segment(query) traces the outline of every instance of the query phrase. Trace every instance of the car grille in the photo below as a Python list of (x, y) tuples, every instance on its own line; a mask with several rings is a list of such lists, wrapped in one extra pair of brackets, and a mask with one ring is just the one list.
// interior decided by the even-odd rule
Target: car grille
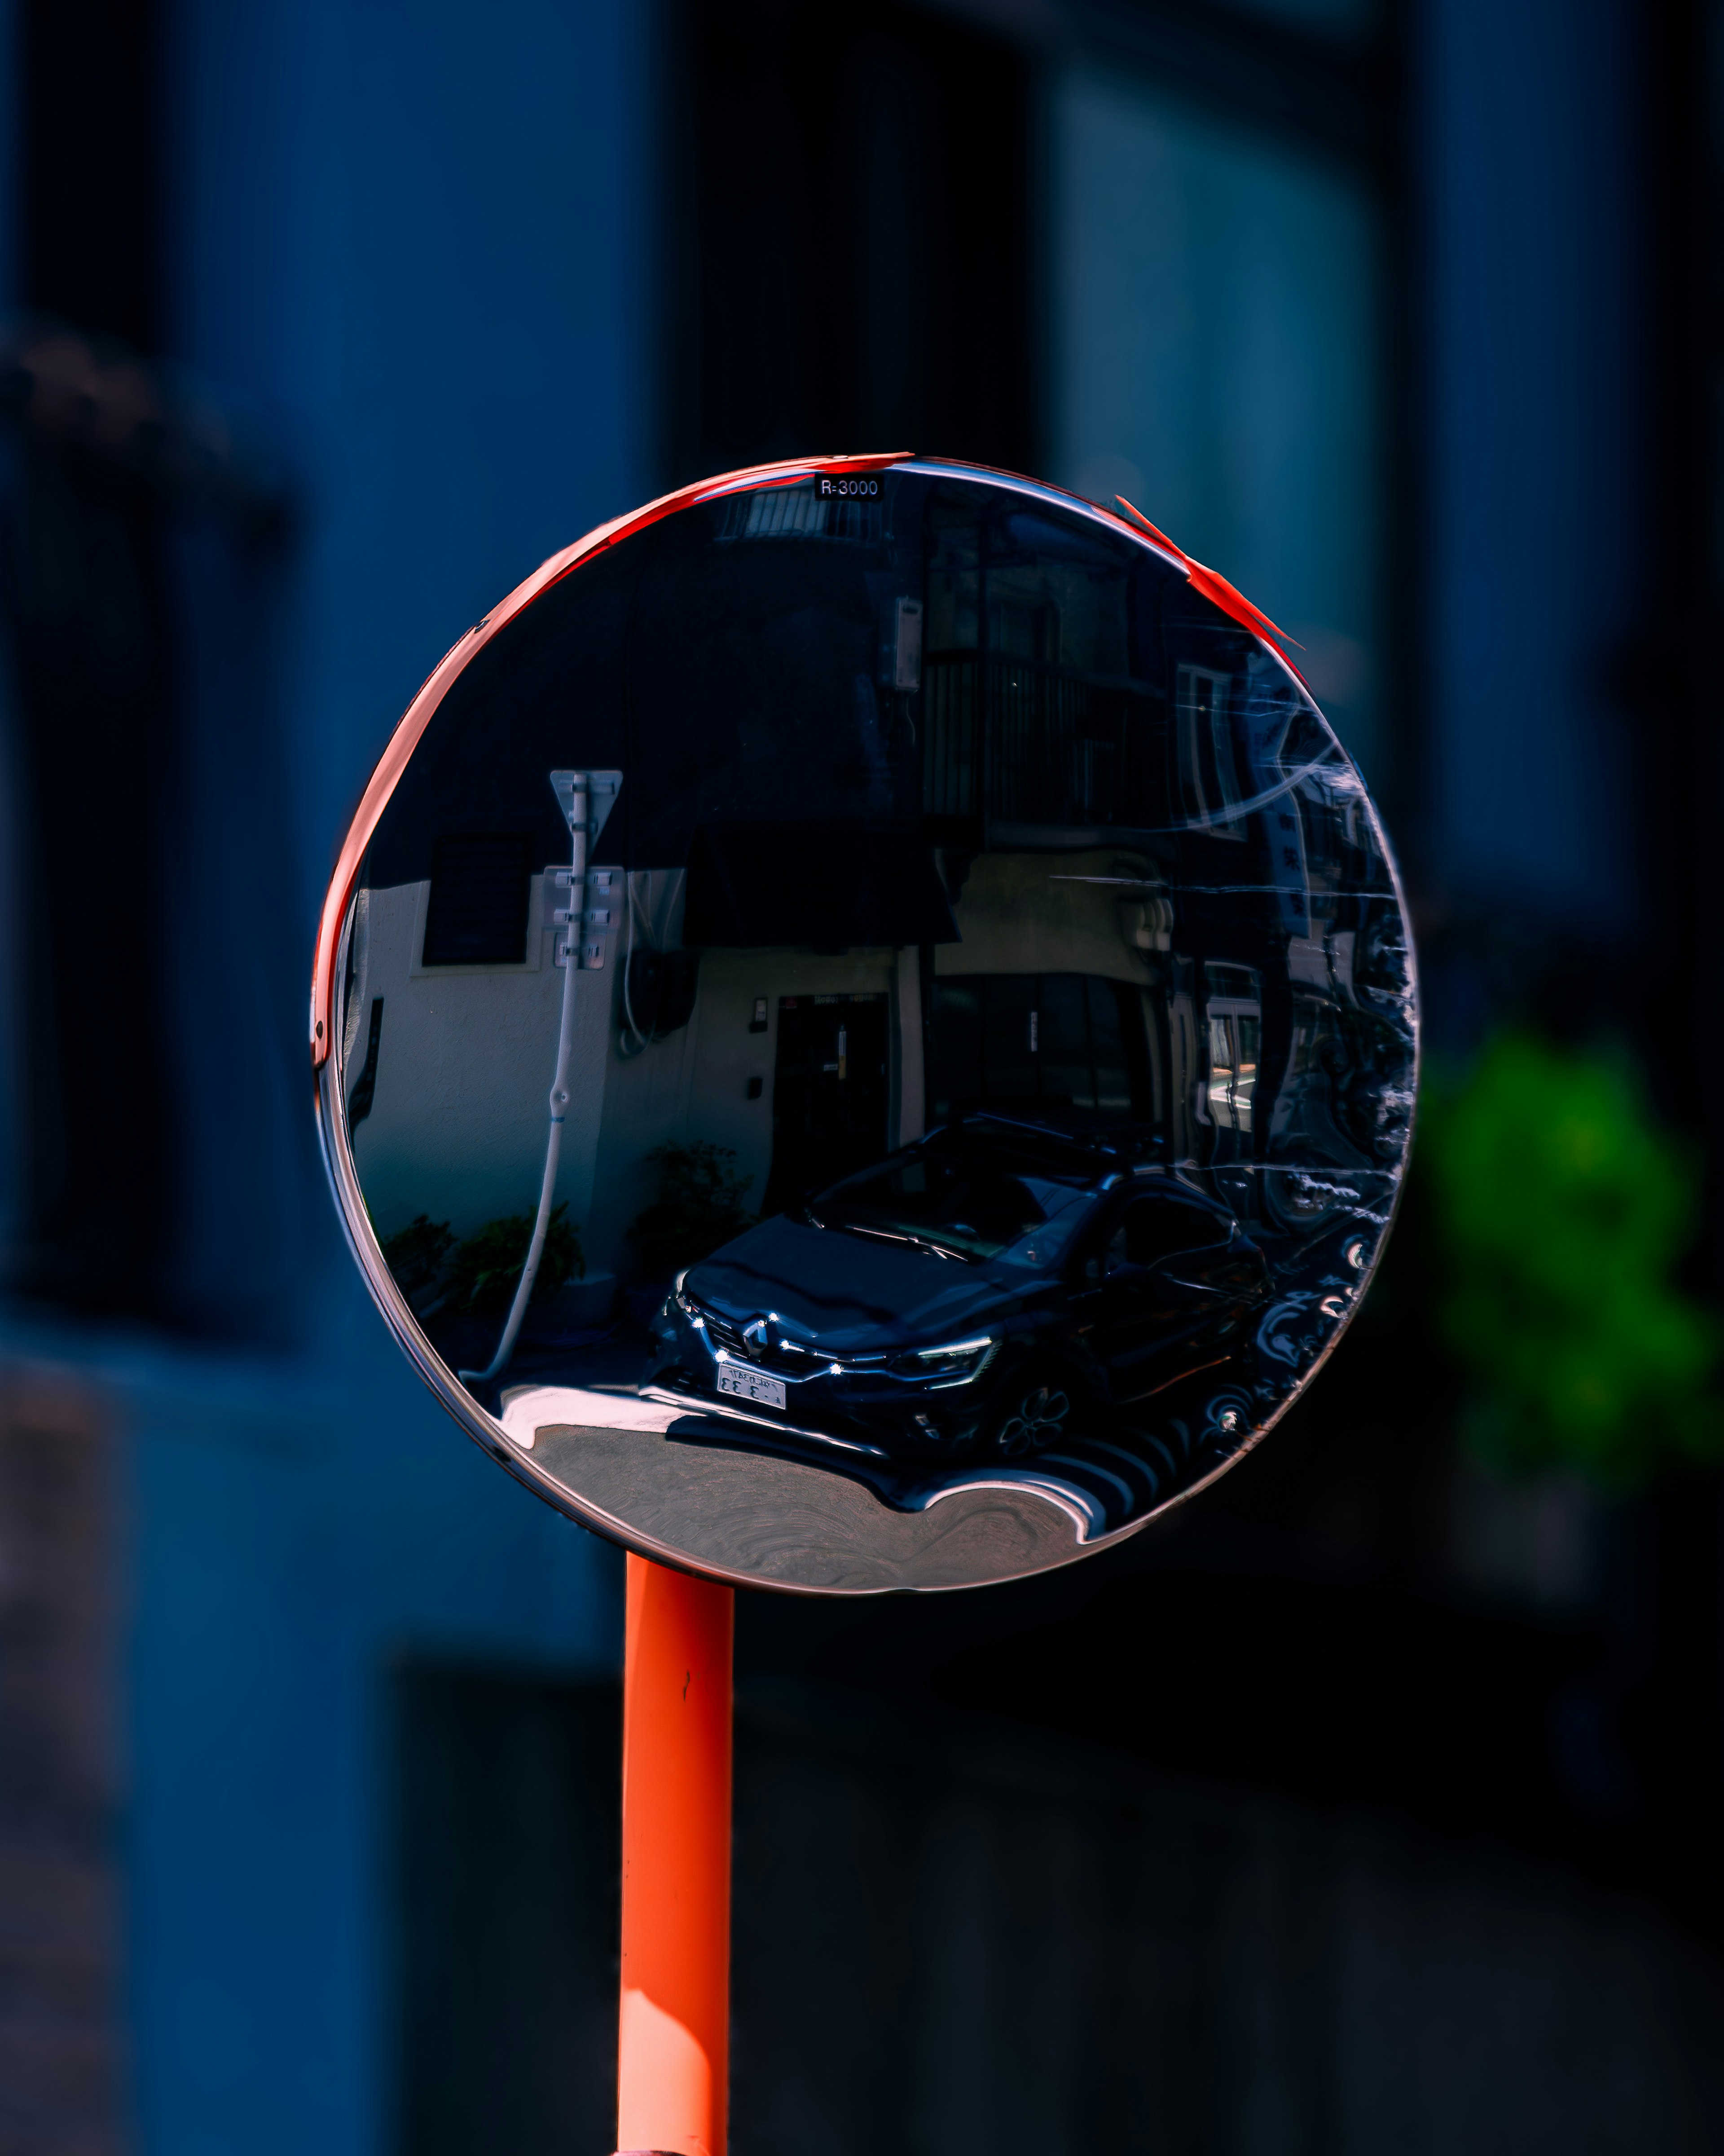
[(706, 1329), (711, 1340), (717, 1346), (741, 1359), (752, 1360), (756, 1359), (742, 1341), (741, 1330), (703, 1307), (701, 1311)]
[(741, 1327), (687, 1296), (686, 1300), (702, 1321), (711, 1345), (752, 1366), (804, 1378), (835, 1364), (844, 1370), (879, 1370), (889, 1359), (884, 1355), (854, 1357), (796, 1351), (773, 1345), (762, 1349), (743, 1340)]

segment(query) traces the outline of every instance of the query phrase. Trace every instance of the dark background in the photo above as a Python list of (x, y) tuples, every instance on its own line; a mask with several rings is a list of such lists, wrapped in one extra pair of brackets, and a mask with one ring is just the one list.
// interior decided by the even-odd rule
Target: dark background
[[(803, 449), (931, 449), (1083, 485), (1130, 465), (1150, 513), (1268, 609), (1367, 656), (1332, 701), (1390, 818), (1420, 930), (1430, 1047), (1457, 1069), (1503, 1023), (1627, 1050), (1705, 1192), (1686, 1287), (1717, 1303), (1717, 727), (1719, 10), (1695, 0), (853, 4), (288, 10), (19, 0), (9, 13), (3, 480), (5, 1366), (95, 1384), (112, 1440), (106, 1617), (29, 1600), (16, 1626), (94, 1626), (103, 1650), (64, 1679), (112, 1732), (95, 1808), (45, 1766), (48, 1723), (0, 1669), (0, 1825), (15, 1861), (17, 2147), (71, 2146), (49, 2060), (122, 2060), (91, 2148), (604, 2150), (614, 1969), (615, 1560), (466, 1459), (392, 1366), (327, 1219), (303, 1096), (302, 981), (331, 839), (395, 714), (442, 648), (555, 544), (672, 484)], [(1442, 1257), (1417, 1169), (1388, 1265), (1329, 1371), (1265, 1448), (1197, 1504), (1106, 1558), (988, 1595), (845, 1607), (746, 1596), (738, 1612), (736, 2148), (1702, 2149), (1724, 2131), (1719, 1490), (1715, 1471), (1669, 1466), (1628, 1495), (1481, 1466), (1461, 1442), (1462, 1380), (1435, 1337)], [(1278, 400), (1297, 366), (1371, 408), (1358, 470), (1282, 468)], [(30, 1895), (75, 1844), (131, 1913), (69, 1961)], [(1086, 429), (1111, 341), (1145, 359), (1141, 397), (1190, 453), (1178, 469)], [(1267, 249), (1252, 224), (1305, 189), (1361, 244), (1343, 265)], [(1246, 291), (1268, 356), (1219, 379), (1218, 417), (1179, 371)], [(1126, 127), (1149, 147), (1103, 218), (1074, 130)], [(1357, 620), (1326, 623), (1280, 560), (1323, 557)], [(1134, 244), (1195, 219), (1163, 282), (1133, 279)]]

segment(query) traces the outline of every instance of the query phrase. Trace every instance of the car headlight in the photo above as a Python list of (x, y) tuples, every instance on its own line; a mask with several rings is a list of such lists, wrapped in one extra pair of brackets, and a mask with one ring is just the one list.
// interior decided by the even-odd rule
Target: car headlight
[(698, 1323), (702, 1322), (702, 1313), (699, 1306), (685, 1292), (683, 1284), (687, 1274), (685, 1270), (677, 1276), (673, 1284), (672, 1300), (686, 1317)]
[(967, 1383), (982, 1374), (998, 1353), (1000, 1342), (992, 1336), (981, 1336), (904, 1354), (896, 1358), (895, 1367), (901, 1374), (951, 1383)]

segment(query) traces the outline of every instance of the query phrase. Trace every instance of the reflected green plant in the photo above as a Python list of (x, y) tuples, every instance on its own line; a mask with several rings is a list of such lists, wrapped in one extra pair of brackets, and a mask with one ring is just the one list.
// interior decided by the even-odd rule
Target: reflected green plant
[(407, 1226), (382, 1241), (382, 1256), (410, 1304), (438, 1284), (446, 1261), (457, 1242), (448, 1222), (434, 1223), (423, 1212)]
[(1698, 1209), (1698, 1168), (1689, 1150), (1652, 1120), (1632, 1070), (1603, 1054), (1560, 1048), (1522, 1031), (1497, 1035), (1462, 1078), (1428, 1081), (1421, 1102), (1419, 1165), (1430, 1192), (1444, 1261), (1437, 1321), (1471, 1383), (1465, 1434), (1474, 1450), (1493, 1467), (1522, 1472), (1566, 1466), (1609, 1488), (1632, 1488), (1672, 1455), (1705, 1460), (1724, 1453), (1724, 1414), (1711, 1386), (1721, 1342), (1716, 1317), (1675, 1285), (1675, 1271), (1693, 1239)]
[[(500, 1314), (509, 1310), (529, 1251), (536, 1217), (531, 1213), (493, 1219), (460, 1245), (449, 1266), (449, 1298), (459, 1307), (478, 1313)], [(531, 1301), (539, 1303), (572, 1277), (585, 1278), (585, 1261), (573, 1225), (566, 1220), (567, 1204), (559, 1202), (551, 1215)]]
[(753, 1179), (735, 1174), (736, 1152), (705, 1140), (683, 1144), (667, 1141), (645, 1156), (659, 1170), (658, 1196), (636, 1219), (628, 1231), (647, 1279), (663, 1279), (706, 1256), (752, 1224), (743, 1203)]
[[(423, 1320), (449, 1306), (480, 1314), (497, 1314), (509, 1308), (530, 1247), (536, 1215), (524, 1214), (493, 1219), (459, 1245), (448, 1222), (434, 1222), (423, 1213), (381, 1243), (382, 1257), (416, 1315)], [(559, 1204), (552, 1212), (531, 1301), (538, 1304), (572, 1277), (585, 1278), (585, 1261), (573, 1225), (566, 1220), (567, 1204)]]

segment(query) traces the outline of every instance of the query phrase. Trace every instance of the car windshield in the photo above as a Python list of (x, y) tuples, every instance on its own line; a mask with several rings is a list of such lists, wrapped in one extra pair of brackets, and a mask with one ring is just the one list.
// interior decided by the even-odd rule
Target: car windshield
[(901, 1155), (836, 1185), (813, 1200), (806, 1210), (815, 1224), (905, 1243), (939, 1256), (983, 1263), (1043, 1230), (1034, 1246), (1038, 1258), (1051, 1260), (1054, 1241), (1065, 1241), (1064, 1215), (1076, 1215), (1095, 1188), (1095, 1170), (1077, 1158), (1067, 1164), (1056, 1151), (965, 1134)]

